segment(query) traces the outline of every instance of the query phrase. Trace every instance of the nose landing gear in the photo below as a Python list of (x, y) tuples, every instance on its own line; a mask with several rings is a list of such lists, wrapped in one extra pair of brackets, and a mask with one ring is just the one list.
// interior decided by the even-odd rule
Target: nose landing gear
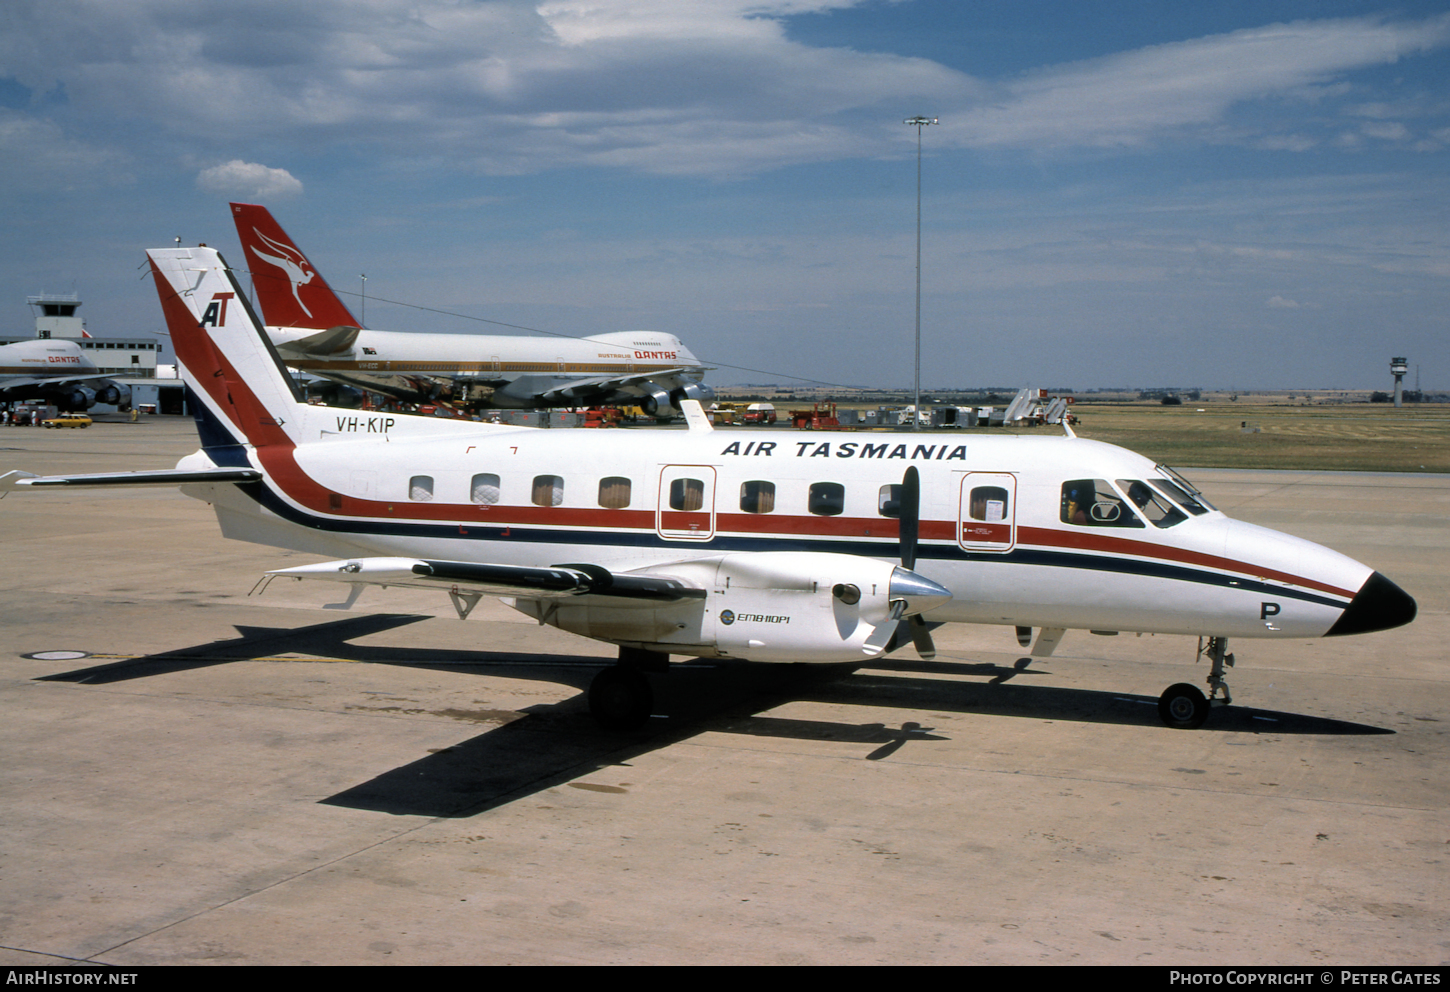
[(1206, 644), (1200, 637), (1197, 655), (1209, 657), (1212, 669), (1206, 681), (1211, 691), (1207, 697), (1194, 685), (1182, 682), (1171, 686), (1160, 696), (1158, 706), (1160, 718), (1166, 726), (1176, 729), (1197, 729), (1203, 725), (1212, 707), (1229, 705), (1232, 699), (1224, 673), (1226, 667), (1233, 667), (1234, 656), (1226, 652), (1227, 637), (1209, 637)]

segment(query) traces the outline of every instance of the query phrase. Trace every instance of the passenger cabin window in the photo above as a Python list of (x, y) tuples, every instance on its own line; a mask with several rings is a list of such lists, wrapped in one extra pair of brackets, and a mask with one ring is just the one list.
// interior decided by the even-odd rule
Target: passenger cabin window
[(630, 504), (631, 499), (632, 483), (630, 479), (622, 477), (607, 477), (600, 480), (598, 502), (601, 507), (613, 509), (627, 508)]
[(409, 499), (413, 501), (431, 501), (433, 497), (434, 481), (431, 476), (412, 476), (409, 483)]
[(1120, 480), (1116, 483), (1148, 520), (1157, 527), (1164, 528), (1171, 527), (1187, 519), (1187, 515), (1164, 497), (1139, 480)]
[(1061, 518), (1063, 522), (1082, 526), (1143, 528), (1143, 524), (1112, 487), (1104, 480), (1085, 479), (1065, 482), (1062, 487), (1061, 508)]
[(481, 505), (494, 505), (498, 503), (500, 498), (500, 477), (495, 474), (477, 474), (472, 477), (470, 489), (470, 498), (473, 503)]
[(742, 483), (740, 498), (740, 509), (747, 513), (770, 513), (774, 511), (775, 497), (775, 484), (769, 481), (753, 480)]
[(1009, 519), (1009, 494), (1005, 488), (997, 486), (981, 486), (971, 489), (969, 504), (969, 515), (972, 520), (986, 522), (999, 523)]
[(903, 487), (899, 484), (891, 484), (880, 487), (878, 499), (878, 514), (884, 517), (893, 518), (899, 518), (901, 510), (901, 491)]
[(537, 506), (559, 506), (563, 503), (564, 484), (561, 477), (553, 475), (542, 475), (534, 478), (531, 493), (531, 501)]
[(808, 509), (811, 514), (828, 516), (841, 514), (844, 509), (844, 486), (836, 483), (823, 482), (811, 484), (809, 491), (808, 504)]
[(704, 481), (695, 479), (680, 478), (671, 481), (669, 502), (671, 509), (679, 511), (697, 511), (703, 509), (704, 495)]

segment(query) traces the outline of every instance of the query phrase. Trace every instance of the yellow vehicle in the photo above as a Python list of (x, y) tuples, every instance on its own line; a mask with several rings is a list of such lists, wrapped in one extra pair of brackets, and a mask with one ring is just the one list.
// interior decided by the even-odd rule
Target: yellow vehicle
[(48, 428), (86, 428), (92, 424), (92, 419), (87, 415), (79, 413), (67, 413), (43, 421), (43, 427)]

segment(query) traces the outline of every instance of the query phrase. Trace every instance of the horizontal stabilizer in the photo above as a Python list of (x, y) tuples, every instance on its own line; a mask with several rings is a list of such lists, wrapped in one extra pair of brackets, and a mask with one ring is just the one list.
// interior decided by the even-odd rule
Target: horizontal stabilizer
[(63, 487), (73, 488), (92, 487), (160, 487), (192, 484), (257, 482), (263, 477), (261, 472), (252, 468), (218, 467), (209, 469), (188, 470), (180, 469), (87, 474), (63, 476), (40, 476), (18, 471), (9, 472), (0, 477), (0, 495), (17, 487), (38, 488)]
[(354, 326), (335, 326), (319, 332), (301, 337), (288, 339), (280, 338), (275, 332), (279, 331), (284, 332), (291, 330), (282, 328), (272, 329), (274, 342), (279, 349), (321, 356), (334, 355), (350, 351), (356, 342), (360, 329)]

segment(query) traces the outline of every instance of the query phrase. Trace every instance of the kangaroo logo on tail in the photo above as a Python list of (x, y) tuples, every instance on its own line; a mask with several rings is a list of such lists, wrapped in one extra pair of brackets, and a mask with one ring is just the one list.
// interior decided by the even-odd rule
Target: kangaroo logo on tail
[(255, 245), (251, 247), (252, 254), (259, 259), (282, 269), (291, 283), (293, 295), (301, 309), (311, 318), (312, 312), (303, 301), (299, 292), (300, 287), (311, 282), (317, 274), (305, 257), (293, 247), (277, 242), (254, 227), (253, 231), (262, 242), (279, 254), (269, 255), (262, 252)]

